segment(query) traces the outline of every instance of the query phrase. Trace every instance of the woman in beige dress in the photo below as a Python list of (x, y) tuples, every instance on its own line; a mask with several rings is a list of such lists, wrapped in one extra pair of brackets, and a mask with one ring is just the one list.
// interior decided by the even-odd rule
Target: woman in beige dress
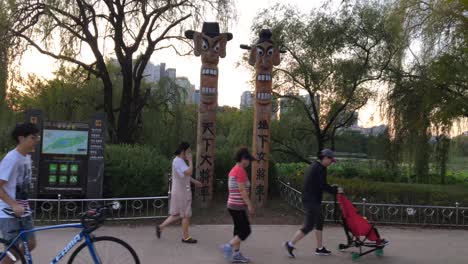
[(191, 209), (192, 200), (191, 183), (195, 184), (197, 187), (201, 187), (202, 183), (192, 178), (193, 168), (192, 156), (190, 146), (187, 142), (182, 142), (179, 146), (175, 153), (176, 156), (173, 161), (172, 166), (172, 184), (170, 206), (170, 216), (160, 225), (156, 226), (156, 234), (159, 239), (163, 229), (174, 222), (182, 219), (182, 242), (193, 244), (198, 242), (194, 239), (189, 235), (189, 227), (192, 214), (192, 207)]

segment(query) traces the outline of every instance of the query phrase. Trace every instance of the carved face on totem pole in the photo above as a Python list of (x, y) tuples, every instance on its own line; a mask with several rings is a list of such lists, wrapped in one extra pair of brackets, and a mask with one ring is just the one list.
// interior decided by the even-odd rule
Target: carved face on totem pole
[(186, 31), (185, 35), (188, 39), (192, 39), (194, 42), (194, 56), (201, 56), (202, 63), (201, 76), (202, 80), (201, 81), (202, 85), (200, 89), (201, 96), (200, 100), (202, 104), (209, 105), (216, 104), (218, 91), (217, 90), (217, 86), (218, 70), (217, 66), (220, 58), (224, 58), (226, 55), (226, 47), (227, 41), (231, 40), (233, 36), (231, 33), (219, 33), (219, 23), (211, 23), (205, 22), (203, 25), (202, 32), (197, 32), (190, 30)]
[(272, 79), (271, 75), (273, 66), (276, 66), (280, 64), (280, 49), (273, 45), (272, 36), (271, 31), (267, 29), (263, 29), (259, 35), (259, 39), (256, 44), (255, 44), (250, 47), (243, 46), (243, 48), (250, 49), (249, 64), (255, 66), (256, 72), (256, 101), (260, 104), (267, 104), (271, 103), (272, 95), (271, 85)]

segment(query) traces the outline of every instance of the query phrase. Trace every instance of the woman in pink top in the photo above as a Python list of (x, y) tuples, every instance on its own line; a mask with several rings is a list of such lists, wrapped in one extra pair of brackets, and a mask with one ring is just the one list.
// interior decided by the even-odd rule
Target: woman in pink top
[(240, 246), (241, 242), (247, 239), (251, 232), (250, 224), (247, 212), (251, 214), (254, 214), (254, 209), (250, 200), (249, 196), (250, 182), (248, 178), (246, 170), (245, 170), (255, 158), (250, 154), (247, 148), (240, 148), (236, 153), (235, 158), (236, 164), (229, 173), (228, 178), (229, 198), (228, 196), (227, 206), (228, 210), (232, 217), (234, 224), (234, 236), (229, 243), (225, 244), (222, 248), (226, 260), (236, 263), (247, 263), (251, 261), (240, 253)]

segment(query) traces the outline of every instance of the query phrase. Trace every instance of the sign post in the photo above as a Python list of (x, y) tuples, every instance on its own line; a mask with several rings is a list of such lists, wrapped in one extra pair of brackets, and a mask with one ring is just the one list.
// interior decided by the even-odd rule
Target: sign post
[(45, 121), (41, 110), (30, 110), (26, 112), (26, 121), (36, 124), (41, 132), (41, 141), (32, 154), (33, 165), (31, 191), (33, 198), (42, 197), (55, 197), (59, 195), (67, 197), (86, 198), (102, 198), (104, 167), (104, 152), (106, 121), (105, 113), (95, 113), (89, 122)]

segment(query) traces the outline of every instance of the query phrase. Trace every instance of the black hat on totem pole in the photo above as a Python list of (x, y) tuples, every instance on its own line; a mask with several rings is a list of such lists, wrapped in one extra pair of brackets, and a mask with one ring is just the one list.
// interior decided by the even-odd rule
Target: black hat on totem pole
[(219, 23), (215, 22), (204, 22), (202, 28), (202, 33), (210, 37), (214, 37), (219, 36), (220, 32), (219, 27)]
[[(220, 35), (219, 23), (215, 22), (204, 22), (202, 28), (202, 33), (210, 37), (216, 37)], [(232, 39), (233, 37), (231, 33), (226, 33), (228, 41)]]
[(266, 42), (273, 43), (272, 39), (272, 33), (270, 29), (262, 29), (259, 34), (259, 38), (256, 44), (263, 43), (261, 42)]

